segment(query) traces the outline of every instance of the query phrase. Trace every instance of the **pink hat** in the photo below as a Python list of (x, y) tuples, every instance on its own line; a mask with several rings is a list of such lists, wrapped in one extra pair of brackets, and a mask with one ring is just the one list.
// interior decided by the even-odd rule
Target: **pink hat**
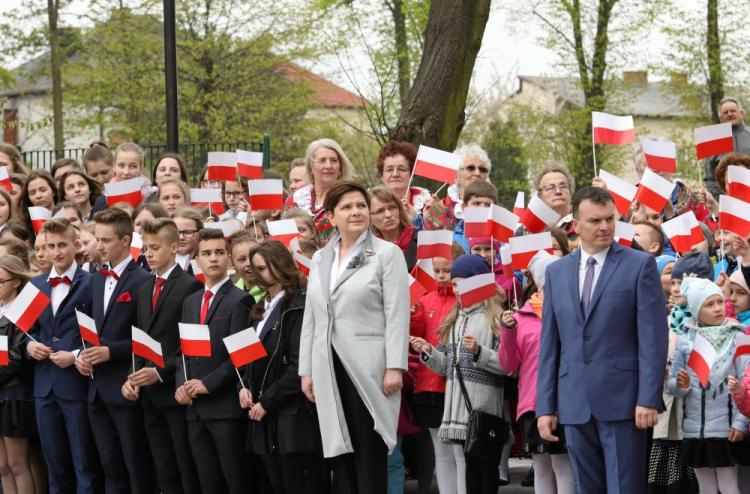
[(500, 243), (498, 240), (494, 240), (490, 237), (469, 237), (468, 240), (470, 248), (474, 247), (476, 245), (489, 245), (492, 241), (492, 247), (495, 252), (498, 252), (500, 247)]

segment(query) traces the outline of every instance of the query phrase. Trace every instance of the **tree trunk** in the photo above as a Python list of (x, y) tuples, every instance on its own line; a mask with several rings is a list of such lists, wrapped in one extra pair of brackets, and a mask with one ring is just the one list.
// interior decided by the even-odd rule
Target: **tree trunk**
[(431, 2), (425, 34), (425, 47), (419, 67), (406, 104), (402, 108), (398, 124), (391, 134), (392, 139), (409, 141), (415, 144), (424, 144), (450, 150), (455, 147), (465, 122), (465, 105), (474, 65), (482, 40), (489, 13), (491, 0), (443, 0)]
[(53, 115), (54, 147), (58, 158), (62, 157), (62, 150), (64, 149), (63, 116), (62, 74), (61, 71), (62, 61), (60, 49), (58, 28), (59, 0), (48, 0), (48, 11), (49, 37), (51, 64)]
[(724, 97), (723, 78), (723, 73), (721, 63), (721, 45), (718, 21), (719, 21), (718, 0), (707, 0), (707, 47), (708, 81), (711, 109), (711, 116), (714, 122), (719, 123), (719, 117), (718, 113), (721, 99)]
[(406, 26), (406, 21), (403, 9), (403, 0), (394, 0), (388, 4), (392, 14), (394, 26), (394, 42), (397, 61), (399, 92), (401, 108), (405, 108), (407, 104), (411, 82), (408, 45)]

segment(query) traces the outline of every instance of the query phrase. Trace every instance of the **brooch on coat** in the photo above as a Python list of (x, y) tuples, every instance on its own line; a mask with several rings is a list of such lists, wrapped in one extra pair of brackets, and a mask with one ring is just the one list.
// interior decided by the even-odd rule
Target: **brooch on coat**
[(351, 260), (347, 266), (347, 269), (356, 269), (362, 266), (366, 263), (366, 257), (372, 256), (375, 254), (374, 250), (370, 248), (366, 248), (363, 253), (358, 254)]

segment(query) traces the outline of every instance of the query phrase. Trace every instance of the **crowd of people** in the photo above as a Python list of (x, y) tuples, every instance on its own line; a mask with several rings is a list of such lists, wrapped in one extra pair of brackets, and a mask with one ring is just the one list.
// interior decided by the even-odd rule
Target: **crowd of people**
[[(499, 195), (489, 179), (492, 164), (484, 149), (471, 143), (456, 150), (462, 162), (443, 199), (412, 183), (417, 149), (407, 141), (386, 143), (376, 161), (381, 184), (369, 189), (358, 182), (346, 152), (331, 138), (310, 142), (304, 157), (292, 161), (283, 209), (253, 210), (246, 178), (220, 182), (201, 172), (198, 188), (221, 190), (222, 208), (193, 207), (184, 160), (176, 153), (162, 155), (147, 178), (141, 147), (125, 142), (112, 151), (104, 143), (93, 143), (81, 160), (60, 159), (48, 170), (28, 170), (14, 146), (0, 145), (0, 164), (7, 167), (11, 186), (0, 191), (0, 333), (8, 338), (8, 364), (0, 367), (0, 474), (3, 492), (115, 492), (402, 493), (406, 477), (416, 478), (420, 494), (428, 492), (435, 477), (440, 494), (493, 493), (508, 483), (510, 454), (530, 456), (534, 464), (523, 482), (542, 493), (647, 492), (740, 493), (743, 465), (750, 465), (746, 436), (750, 422), (750, 371), (745, 372), (749, 352), (739, 351), (750, 315), (750, 250), (747, 239), (717, 228), (718, 202), (710, 189), (693, 189), (677, 179), (670, 202), (659, 212), (634, 202), (621, 219), (602, 179), (578, 189), (566, 166), (551, 162), (533, 179), (533, 192), (561, 218), (551, 226), (552, 252), (538, 251), (524, 270), (504, 270), (497, 239), (465, 235), (464, 208), (497, 205)], [(418, 265), (418, 233), (423, 230), (452, 230), (451, 256), (428, 259), (435, 288), (411, 301), (409, 273)], [(687, 254), (676, 255), (661, 227), (662, 222), (693, 210), (706, 237)], [(29, 282), (51, 300), (28, 332), (13, 323), (6, 312)], [(252, 326), (268, 355), (235, 369), (223, 338)], [(472, 453), (468, 443), (476, 411), (494, 418), (502, 427), (494, 430), (492, 459)], [(467, 307), (460, 304), (455, 291), (461, 281), (480, 275), (493, 275), (497, 294)], [(104, 185), (144, 176), (141, 204), (108, 203)], [(164, 366), (133, 354), (134, 326), (161, 344)], [(728, 165), (750, 166), (749, 155), (731, 152), (711, 166), (711, 185), (724, 192)], [(294, 220), (300, 237), (289, 246), (270, 236), (268, 223), (280, 219)], [(707, 380), (695, 370), (694, 347), (706, 340), (715, 353)], [(203, 356), (197, 356), (180, 326), (209, 329)], [(617, 219), (634, 224), (634, 242), (627, 248), (614, 240)], [(97, 329), (98, 345), (83, 340), (79, 314), (88, 315)], [(228, 237), (210, 222), (241, 221), (242, 228)], [(28, 208), (46, 208), (52, 216), (39, 229)], [(644, 173), (642, 150), (635, 149), (635, 172)], [(140, 253), (131, 250), (135, 233), (143, 240)], [(274, 170), (263, 170), (264, 178), (283, 178)]]

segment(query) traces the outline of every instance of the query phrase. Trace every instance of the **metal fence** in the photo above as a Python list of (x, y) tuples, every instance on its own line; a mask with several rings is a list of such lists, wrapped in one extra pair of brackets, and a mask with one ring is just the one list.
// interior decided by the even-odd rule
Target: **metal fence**
[[(188, 177), (192, 183), (197, 183), (197, 178), (206, 162), (208, 152), (215, 151), (223, 151), (232, 152), (238, 149), (261, 152), (263, 151), (263, 142), (236, 142), (231, 143), (185, 144), (179, 145), (179, 152), (185, 162)], [(83, 156), (88, 148), (71, 148), (59, 150), (21, 151), (22, 160), (32, 169), (44, 169), (49, 170), (57, 159), (64, 158), (72, 158), (77, 160), (83, 165)], [(151, 172), (161, 155), (166, 152), (166, 144), (140, 145), (144, 152), (144, 164), (149, 176), (152, 176)]]

